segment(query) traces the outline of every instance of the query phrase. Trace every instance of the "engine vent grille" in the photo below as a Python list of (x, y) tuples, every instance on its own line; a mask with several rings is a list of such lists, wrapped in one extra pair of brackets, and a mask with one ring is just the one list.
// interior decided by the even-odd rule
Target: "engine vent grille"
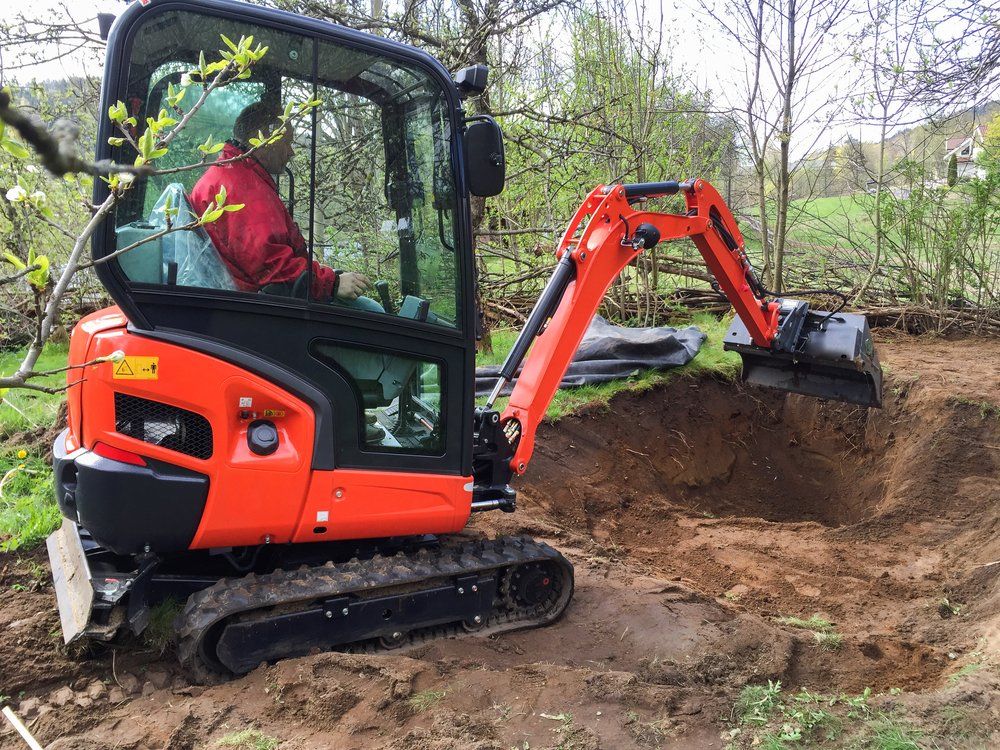
[(122, 393), (114, 393), (116, 432), (142, 441), (201, 459), (208, 459), (213, 453), (212, 429), (207, 419), (196, 413), (173, 406)]

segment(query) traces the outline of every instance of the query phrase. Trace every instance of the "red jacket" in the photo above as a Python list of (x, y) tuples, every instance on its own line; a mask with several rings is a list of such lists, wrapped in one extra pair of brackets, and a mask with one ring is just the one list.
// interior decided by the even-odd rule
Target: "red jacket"
[[(293, 281), (303, 274), (309, 261), (307, 245), (298, 227), (279, 196), (274, 180), (252, 155), (245, 159), (226, 165), (209, 167), (195, 185), (190, 196), (191, 207), (200, 216), (224, 184), (227, 192), (226, 204), (246, 204), (241, 211), (224, 213), (218, 220), (204, 226), (240, 290), (255, 292), (267, 284)], [(328, 301), (334, 293), (336, 277), (334, 270), (313, 261), (311, 298)], [(219, 157), (220, 161), (237, 157), (242, 151), (232, 144), (226, 144)]]

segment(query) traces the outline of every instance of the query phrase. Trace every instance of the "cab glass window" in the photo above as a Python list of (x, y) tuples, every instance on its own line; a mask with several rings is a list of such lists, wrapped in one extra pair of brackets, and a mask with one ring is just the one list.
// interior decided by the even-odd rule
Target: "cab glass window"
[[(146, 284), (204, 288), (234, 292), (290, 295), (297, 279), (309, 280), (309, 128), (290, 134), (287, 149), (291, 158), (268, 160), (247, 152), (246, 135), (238, 139), (237, 123), (246, 111), (264, 112), (253, 124), (270, 133), (275, 127), (273, 113), (281, 113), (291, 95), (302, 101), (312, 98), (313, 40), (259, 26), (187, 12), (173, 11), (155, 15), (135, 34), (125, 95), (121, 99), (137, 124), (129, 128), (115, 158), (130, 162), (138, 154), (130, 142), (146, 131), (147, 119), (165, 116), (179, 120), (198, 105), (198, 109), (170, 144), (168, 153), (154, 162), (155, 169), (167, 172), (136, 183), (117, 208), (114, 251), (136, 246), (119, 257), (119, 266), (131, 282)], [(208, 61), (221, 59), (222, 35), (236, 40), (249, 35), (269, 50), (246, 80), (231, 81), (212, 90), (201, 102), (207, 84), (187, 81), (203, 53)], [(211, 224), (189, 230), (164, 232), (193, 222), (224, 187), (227, 193), (226, 204), (244, 203), (244, 210), (227, 213)], [(176, 105), (168, 97), (187, 87), (183, 97)], [(229, 165), (206, 168), (198, 163), (212, 164), (224, 159)]]
[(317, 111), (316, 156), (315, 241), (317, 258), (327, 265), (364, 276), (360, 299), (338, 297), (334, 304), (349, 305), (365, 311), (377, 311), (454, 328), (459, 322), (459, 259), (455, 249), (455, 185), (450, 152), (451, 136), (445, 95), (435, 80), (418, 69), (374, 55), (363, 56), (328, 43), (318, 44), (319, 97), (323, 104)]
[[(457, 329), (462, 308), (455, 222), (456, 205), (449, 109), (444, 91), (433, 77), (416, 66), (352, 48), (250, 24), (186, 11), (170, 11), (152, 15), (135, 34), (123, 102), (136, 123), (112, 157), (130, 163), (138, 153), (130, 142), (143, 134), (147, 119), (165, 115), (179, 120), (202, 97), (207, 85), (188, 78), (203, 51), (209, 61), (219, 59), (223, 34), (234, 41), (249, 35), (269, 49), (247, 79), (231, 81), (212, 90), (154, 167), (169, 172), (136, 183), (117, 207), (113, 251), (135, 247), (117, 258), (120, 268), (132, 283), (285, 297), (297, 304), (309, 302), (329, 310), (392, 316)], [(315, 100), (319, 106), (290, 124), (279, 145), (255, 149), (250, 138), (280, 127), (275, 118), (290, 104)], [(200, 216), (224, 188), (227, 203), (245, 206), (199, 228), (177, 230)], [(175, 107), (168, 98), (187, 85), (184, 99)]]
[(312, 354), (319, 361), (343, 374), (352, 385), (360, 408), (358, 415), (361, 448), (366, 451), (410, 453), (436, 455), (443, 455), (445, 444), (445, 421), (443, 411), (443, 366), (437, 362), (385, 350), (319, 340), (312, 346)]

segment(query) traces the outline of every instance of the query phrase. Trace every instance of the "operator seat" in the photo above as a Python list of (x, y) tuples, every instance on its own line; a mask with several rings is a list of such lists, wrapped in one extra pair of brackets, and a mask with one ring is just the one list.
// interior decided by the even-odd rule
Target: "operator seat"
[[(118, 258), (121, 268), (132, 282), (199, 287), (234, 291), (238, 288), (206, 231), (201, 226), (195, 229), (174, 232), (139, 246)], [(194, 215), (182, 183), (171, 183), (161, 193), (147, 219), (131, 222), (116, 229), (117, 249), (121, 249), (156, 234), (168, 226), (166, 210), (168, 204), (174, 212), (171, 222), (188, 223)]]

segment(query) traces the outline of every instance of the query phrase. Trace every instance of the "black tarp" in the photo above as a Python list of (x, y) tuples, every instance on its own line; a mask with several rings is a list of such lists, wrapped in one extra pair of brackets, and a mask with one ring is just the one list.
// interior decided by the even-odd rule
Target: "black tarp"
[[(707, 336), (696, 327), (690, 326), (680, 329), (668, 327), (631, 328), (612, 325), (600, 316), (595, 316), (574, 358), (560, 384), (561, 388), (606, 382), (626, 378), (648, 369), (668, 369), (686, 364), (696, 355)], [(485, 366), (476, 368), (476, 397), (488, 395), (495, 384), (501, 366)], [(502, 393), (508, 396), (511, 390), (509, 385)]]

